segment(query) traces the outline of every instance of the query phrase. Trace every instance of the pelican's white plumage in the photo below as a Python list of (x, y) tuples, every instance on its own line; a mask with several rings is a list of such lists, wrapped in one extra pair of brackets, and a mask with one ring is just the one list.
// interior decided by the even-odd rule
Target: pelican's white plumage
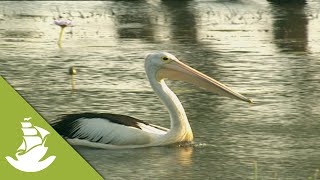
[(170, 115), (171, 122), (170, 129), (163, 128), (128, 116), (114, 114), (100, 113), (88, 113), (70, 114), (62, 117), (60, 121), (53, 123), (53, 127), (63, 136), (66, 137), (71, 144), (102, 148), (131, 148), (166, 145), (176, 143), (193, 141), (193, 134), (185, 112), (183, 107), (176, 95), (169, 89), (164, 80), (166, 79), (179, 80), (191, 83), (211, 92), (242, 101), (251, 102), (251, 100), (236, 92), (219, 82), (184, 64), (171, 54), (165, 52), (149, 53), (145, 59), (145, 70), (151, 86), (162, 102), (166, 107)]

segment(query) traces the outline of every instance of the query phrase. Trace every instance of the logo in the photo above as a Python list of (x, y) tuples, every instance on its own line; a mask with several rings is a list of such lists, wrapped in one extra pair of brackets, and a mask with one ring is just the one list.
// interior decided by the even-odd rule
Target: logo
[(7, 161), (14, 167), (19, 170), (26, 172), (35, 172), (40, 171), (46, 168), (55, 160), (56, 156), (50, 156), (44, 160), (40, 161), (45, 155), (48, 149), (49, 148), (44, 146), (47, 139), (47, 137), (50, 133), (46, 130), (37, 126), (33, 126), (29, 120), (31, 120), (31, 117), (27, 118), (24, 118), (24, 122), (21, 122), (23, 134), (24, 134), (23, 138), (23, 142), (17, 150), (16, 156), (17, 160), (16, 160), (9, 156), (6, 157)]

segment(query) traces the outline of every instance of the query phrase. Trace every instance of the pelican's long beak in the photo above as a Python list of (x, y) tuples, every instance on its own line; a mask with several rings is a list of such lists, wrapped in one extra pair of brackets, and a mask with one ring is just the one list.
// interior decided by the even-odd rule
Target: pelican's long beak
[(162, 66), (162, 68), (157, 71), (157, 80), (166, 79), (174, 80), (178, 80), (190, 83), (205, 89), (206, 90), (210, 92), (216, 93), (220, 95), (228, 97), (234, 99), (240, 100), (251, 103), (253, 101), (240, 94), (230, 89), (230, 88), (214, 79), (188, 66), (180, 61), (176, 60), (172, 60), (172, 61)]

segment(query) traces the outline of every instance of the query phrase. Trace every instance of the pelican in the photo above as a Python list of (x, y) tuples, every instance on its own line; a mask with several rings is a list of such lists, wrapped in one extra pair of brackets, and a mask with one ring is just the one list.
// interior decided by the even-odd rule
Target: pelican
[(151, 86), (162, 102), (166, 107), (170, 115), (171, 124), (169, 129), (162, 127), (131, 117), (125, 115), (102, 113), (84, 113), (63, 115), (60, 120), (53, 123), (54, 129), (61, 135), (66, 138), (69, 143), (73, 145), (80, 145), (98, 148), (134, 148), (156, 146), (161, 146), (178, 143), (187, 143), (193, 141), (193, 133), (184, 109), (178, 98), (174, 93), (165, 83), (166, 79), (183, 81), (193, 84), (211, 92), (234, 99), (252, 103), (252, 101), (244, 96), (232, 90), (225, 85), (210, 77), (188, 66), (180, 61), (172, 54), (165, 52), (157, 52), (146, 55), (144, 64), (146, 73)]

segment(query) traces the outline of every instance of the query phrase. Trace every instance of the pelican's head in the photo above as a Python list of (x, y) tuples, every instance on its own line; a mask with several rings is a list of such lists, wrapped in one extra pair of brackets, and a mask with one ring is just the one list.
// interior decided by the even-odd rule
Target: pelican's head
[(178, 60), (175, 56), (169, 53), (165, 52), (158, 52), (156, 53), (152, 53), (147, 55), (145, 61), (145, 66), (148, 76), (151, 76), (160, 82), (162, 79), (178, 80), (190, 83), (200, 87), (208, 91), (227, 97), (252, 103), (252, 101), (244, 96), (230, 89), (230, 88), (214, 79), (192, 68)]

